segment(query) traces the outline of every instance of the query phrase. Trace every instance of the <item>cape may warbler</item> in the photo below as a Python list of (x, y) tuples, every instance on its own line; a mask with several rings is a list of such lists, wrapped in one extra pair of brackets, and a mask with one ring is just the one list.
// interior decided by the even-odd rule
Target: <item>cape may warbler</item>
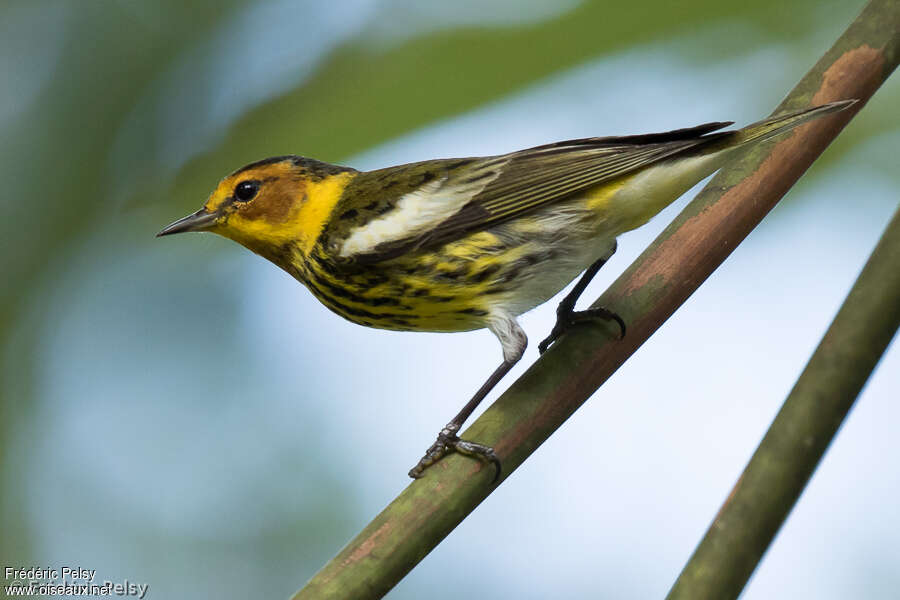
[(228, 237), (281, 267), (305, 285), (328, 309), (357, 324), (392, 330), (454, 332), (488, 327), (502, 344), (503, 362), (446, 428), (409, 476), (416, 477), (446, 453), (455, 450), (495, 463), (499, 475), (499, 461), (490, 447), (458, 439), (457, 431), (487, 393), (523, 355), (527, 340), (515, 317), (551, 298), (582, 272), (584, 276), (559, 306), (557, 325), (539, 347), (542, 352), (569, 326), (586, 319), (615, 319), (625, 335), (625, 325), (615, 313), (602, 309), (574, 312), (575, 301), (605, 260), (614, 252), (616, 236), (641, 225), (727, 161), (735, 148), (775, 136), (807, 121), (849, 106), (853, 100), (828, 104), (767, 119), (736, 131), (717, 131), (732, 123), (714, 123), (658, 134), (563, 141), (498, 156), (433, 160), (365, 172), (297, 156), (280, 156), (252, 163), (224, 178), (200, 210), (169, 225), (159, 235), (205, 230)]

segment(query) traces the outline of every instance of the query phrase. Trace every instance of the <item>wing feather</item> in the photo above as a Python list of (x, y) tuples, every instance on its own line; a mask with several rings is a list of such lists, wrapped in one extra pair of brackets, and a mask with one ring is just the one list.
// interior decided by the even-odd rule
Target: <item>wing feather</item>
[(381, 241), (350, 257), (358, 263), (372, 263), (392, 259), (405, 253), (437, 246), (515, 218), (543, 206), (569, 198), (581, 191), (612, 180), (667, 158), (688, 152), (734, 132), (711, 133), (731, 123), (709, 123), (698, 127), (657, 134), (606, 138), (587, 138), (544, 145), (500, 156), (476, 160), (467, 166), (447, 171), (441, 186), (429, 196), (433, 202), (445, 202), (448, 195), (464, 191), (469, 195), (453, 201), (457, 208), (451, 215), (422, 229)]

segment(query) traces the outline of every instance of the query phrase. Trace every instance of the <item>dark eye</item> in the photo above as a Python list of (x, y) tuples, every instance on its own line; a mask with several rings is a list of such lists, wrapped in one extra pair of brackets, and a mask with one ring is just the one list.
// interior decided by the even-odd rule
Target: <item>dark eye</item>
[(235, 189), (234, 194), (235, 199), (242, 202), (246, 202), (252, 200), (258, 192), (260, 183), (259, 181), (251, 180), (245, 181), (238, 184)]

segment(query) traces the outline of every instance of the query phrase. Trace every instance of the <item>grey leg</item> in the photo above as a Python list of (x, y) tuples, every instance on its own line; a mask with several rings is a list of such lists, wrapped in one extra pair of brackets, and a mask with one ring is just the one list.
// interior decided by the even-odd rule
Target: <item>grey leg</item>
[(575, 311), (574, 308), (577, 301), (593, 278), (615, 251), (616, 247), (615, 241), (609, 253), (596, 261), (588, 267), (572, 290), (560, 303), (557, 309), (557, 320), (549, 335), (539, 343), (538, 350), (542, 354), (560, 337), (570, 328), (581, 323), (594, 321), (598, 319), (616, 321), (621, 330), (620, 339), (625, 337), (626, 325), (619, 315), (603, 307), (599, 307), (582, 311)]
[(439, 432), (436, 442), (428, 449), (423, 457), (409, 473), (412, 478), (421, 478), (426, 469), (448, 454), (455, 451), (494, 464), (495, 474), (492, 484), (499, 479), (501, 472), (501, 464), (493, 449), (488, 446), (460, 439), (457, 434), (463, 424), (486, 396), (521, 358), (527, 344), (527, 337), (512, 315), (500, 314), (491, 317), (489, 328), (499, 339), (503, 347), (504, 360), (454, 418)]

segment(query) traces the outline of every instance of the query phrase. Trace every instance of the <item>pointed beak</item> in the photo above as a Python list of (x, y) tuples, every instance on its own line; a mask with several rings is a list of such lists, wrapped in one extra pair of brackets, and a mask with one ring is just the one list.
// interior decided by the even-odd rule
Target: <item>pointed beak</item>
[(205, 209), (201, 209), (196, 212), (180, 219), (170, 224), (160, 231), (155, 237), (159, 237), (183, 232), (208, 230), (214, 225), (218, 216), (216, 212), (208, 213)]

